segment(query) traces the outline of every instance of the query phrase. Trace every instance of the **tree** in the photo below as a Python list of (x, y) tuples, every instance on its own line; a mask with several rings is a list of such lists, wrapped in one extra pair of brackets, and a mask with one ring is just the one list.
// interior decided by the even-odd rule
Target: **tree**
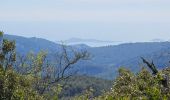
[(2, 100), (25, 99), (32, 99), (34, 98), (36, 100), (39, 98), (43, 99), (44, 98), (40, 96), (31, 88), (30, 82), (28, 81), (31, 81), (24, 76), (18, 74), (14, 69), (14, 65), (16, 61), (15, 44), (15, 42), (14, 41), (10, 41), (5, 39), (3, 39), (3, 32), (0, 32), (1, 45), (0, 50), (0, 99)]
[(68, 47), (63, 45), (62, 48), (61, 52), (58, 52), (56, 56), (51, 59), (50, 58), (48, 53), (44, 51), (40, 51), (39, 53), (35, 54), (31, 52), (26, 55), (17, 55), (15, 51), (16, 47), (15, 46), (15, 41), (10, 41), (6, 39), (3, 39), (3, 32), (0, 32), (1, 45), (0, 46), (0, 99), (10, 100), (11, 99), (22, 99), (35, 98), (33, 99), (40, 98), (53, 99), (53, 98), (57, 99), (57, 97), (61, 90), (61, 86), (58, 81), (64, 80), (68, 78), (74, 74), (74, 72), (69, 72), (70, 69), (72, 69), (74, 64), (81, 60), (87, 60), (89, 57), (89, 53), (86, 51), (77, 51), (72, 49), (68, 49)]
[[(162, 80), (164, 80), (164, 75), (170, 78), (170, 68), (162, 69), (164, 70), (159, 70), (157, 74), (150, 73), (147, 69), (143, 67), (137, 74), (135, 74), (130, 71), (126, 69), (122, 68), (119, 71), (119, 75), (115, 80), (113, 86), (113, 88), (108, 92), (103, 95), (95, 99), (98, 100), (135, 100), (169, 100), (170, 98), (170, 86), (169, 82), (170, 82), (169, 78), (167, 78), (168, 85), (165, 87), (163, 83), (162, 85)], [(148, 63), (150, 64), (149, 61)]]
[[(24, 55), (17, 56), (17, 62), (15, 66), (15, 70), (20, 74), (29, 76), (33, 78), (32, 85), (33, 88), (41, 95), (46, 95), (47, 97), (47, 93), (49, 98), (54, 96), (57, 94), (58, 94), (56, 90), (58, 90), (58, 88), (61, 88), (61, 84), (60, 86), (59, 83), (61, 80), (65, 80), (75, 74), (75, 71), (71, 70), (74, 66), (72, 66), (81, 60), (85, 60), (89, 59), (90, 56), (88, 52), (86, 51), (78, 51), (68, 47), (64, 45), (60, 46), (62, 47), (61, 51), (56, 53), (56, 54), (51, 56), (46, 52), (42, 51), (36, 54), (32, 52), (31, 52), (24, 56)], [(55, 88), (57, 89), (54, 89)]]

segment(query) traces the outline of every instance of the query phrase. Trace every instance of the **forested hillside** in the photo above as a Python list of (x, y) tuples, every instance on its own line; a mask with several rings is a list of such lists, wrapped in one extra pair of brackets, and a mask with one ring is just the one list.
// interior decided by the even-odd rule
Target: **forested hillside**
[[(3, 36), (3, 32), (0, 32), (1, 41), (0, 54), (0, 99), (3, 100), (59, 100), (57, 99), (66, 100), (135, 100), (141, 99), (144, 100), (170, 100), (170, 77), (170, 71), (169, 67), (159, 70), (159, 66), (155, 65), (153, 61), (148, 61), (148, 59), (141, 57), (142, 63), (143, 61), (143, 66), (139, 67), (140, 70), (135, 73), (125, 68), (119, 68), (118, 75), (115, 79), (111, 81), (87, 76), (78, 74), (77, 75), (75, 70), (69, 70), (76, 66), (72, 66), (76, 64), (81, 60), (89, 60), (90, 54), (86, 51), (82, 51), (77, 49), (72, 51), (73, 50), (68, 50), (65, 46), (61, 46), (61, 50), (55, 58), (55, 60), (48, 59), (48, 53), (44, 51), (40, 51), (36, 53), (31, 52), (27, 54), (19, 55), (16, 52), (16, 47), (15, 43), (17, 42), (6, 39), (5, 40)], [(167, 47), (169, 43), (163, 43), (163, 45), (155, 44), (150, 52), (152, 52), (151, 55), (153, 55), (154, 51), (158, 52), (166, 46)], [(137, 51), (133, 51), (135, 49), (131, 46), (128, 48), (134, 52), (135, 53), (131, 55), (137, 56)], [(168, 57), (168, 51), (164, 52), (163, 51), (164, 57)], [(125, 51), (120, 49), (120, 54), (124, 52), (126, 57)], [(160, 58), (159, 54), (155, 54), (155, 58), (159, 56)], [(105, 51), (109, 50), (109, 46)], [(144, 50), (143, 48), (137, 47), (140, 49)], [(145, 50), (150, 50), (147, 48), (146, 46)], [(161, 48), (157, 51), (158, 48), (154, 46)], [(143, 54), (142, 50), (140, 54)], [(119, 46), (124, 46), (123, 44)], [(117, 49), (117, 48), (111, 50)]]
[[(83, 62), (79, 62), (74, 66), (78, 66), (73, 70), (79, 70), (79, 74), (84, 74), (101, 78), (108, 79), (114, 79), (117, 74), (118, 69), (121, 67), (125, 67), (132, 70), (136, 72), (139, 71), (140, 67), (136, 67), (142, 65), (142, 61), (140, 57), (144, 57), (148, 59), (149, 60), (154, 60), (154, 62), (159, 68), (160, 69), (164, 68), (169, 65), (168, 60), (169, 60), (169, 56), (170, 42), (145, 42), (141, 43), (129, 43), (111, 46), (97, 47), (90, 47), (84, 44), (78, 45), (74, 45), (67, 47), (77, 50), (82, 51), (80, 50), (85, 50), (89, 52), (91, 56), (89, 60)], [(44, 39), (38, 38), (27, 38), (18, 36), (8, 35), (4, 35), (4, 39), (5, 38), (12, 40), (16, 40), (16, 49), (18, 53), (23, 53), (25, 54), (33, 50), (36, 54), (37, 53), (42, 50), (47, 51), (50, 55), (54, 55), (56, 53), (61, 51), (62, 50), (62, 46), (53, 42)]]
[(5, 39), (14, 40), (16, 41), (16, 47), (17, 47), (16, 49), (18, 53), (26, 54), (27, 53), (31, 51), (33, 51), (37, 53), (42, 50), (50, 52), (54, 52), (59, 51), (59, 50), (61, 47), (61, 46), (53, 42), (49, 41), (45, 39), (37, 38), (36, 37), (28, 38), (20, 36), (10, 35), (5, 34), (4, 37)]

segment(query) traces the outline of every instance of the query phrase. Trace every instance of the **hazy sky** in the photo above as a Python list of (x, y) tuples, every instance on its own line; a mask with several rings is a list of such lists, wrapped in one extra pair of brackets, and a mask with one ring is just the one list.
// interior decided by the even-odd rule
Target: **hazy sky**
[(170, 0), (1, 0), (0, 5), (0, 30), (2, 30), (6, 33), (30, 37), (40, 37), (55, 41), (60, 40), (66, 39), (74, 37), (83, 38), (90, 38), (103, 40), (124, 41), (146, 41), (158, 38), (166, 40), (170, 40)]

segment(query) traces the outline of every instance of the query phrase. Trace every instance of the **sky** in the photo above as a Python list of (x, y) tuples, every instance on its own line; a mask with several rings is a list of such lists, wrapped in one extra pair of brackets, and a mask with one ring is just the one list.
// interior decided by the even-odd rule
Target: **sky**
[(170, 40), (170, 0), (1, 0), (0, 7), (0, 30), (4, 31), (7, 34), (18, 35), (28, 37), (38, 37), (43, 38), (54, 41), (64, 40), (75, 37), (77, 38), (90, 39), (106, 40), (113, 41), (149, 41), (153, 39), (157, 39)]

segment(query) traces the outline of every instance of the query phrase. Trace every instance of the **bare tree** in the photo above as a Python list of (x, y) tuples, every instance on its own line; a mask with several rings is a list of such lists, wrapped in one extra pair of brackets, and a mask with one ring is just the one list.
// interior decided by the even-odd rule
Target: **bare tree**
[(70, 70), (75, 67), (73, 65), (77, 63), (81, 60), (87, 60), (90, 58), (90, 54), (85, 50), (81, 51), (82, 50), (75, 50), (72, 48), (64, 45), (60, 46), (62, 47), (61, 52), (56, 53), (50, 60), (50, 58), (46, 52), (43, 52), (43, 51), (37, 54), (30, 53), (26, 56), (19, 56), (18, 59), (19, 61), (16, 66), (18, 66), (17, 70), (21, 73), (27, 75), (31, 74), (32, 75), (33, 75), (35, 79), (33, 88), (34, 87), (40, 94), (44, 94), (44, 92), (49, 91), (50, 91), (51, 87), (51, 86), (56, 85), (59, 81), (64, 80), (75, 74), (76, 71)]
[[(153, 64), (153, 60), (151, 63), (142, 57), (140, 58), (144, 61), (142, 62), (145, 63), (149, 69), (151, 69), (153, 75), (157, 75), (158, 74), (158, 70), (154, 63)], [(160, 83), (166, 88), (170, 88), (168, 86), (168, 82), (169, 78), (168, 75), (162, 75), (162, 80), (161, 78)]]
[(151, 70), (154, 76), (155, 75), (158, 73), (158, 71), (154, 63), (153, 64), (153, 60), (151, 63), (147, 61), (147, 60), (142, 57), (140, 58), (144, 61), (142, 62), (145, 63)]

